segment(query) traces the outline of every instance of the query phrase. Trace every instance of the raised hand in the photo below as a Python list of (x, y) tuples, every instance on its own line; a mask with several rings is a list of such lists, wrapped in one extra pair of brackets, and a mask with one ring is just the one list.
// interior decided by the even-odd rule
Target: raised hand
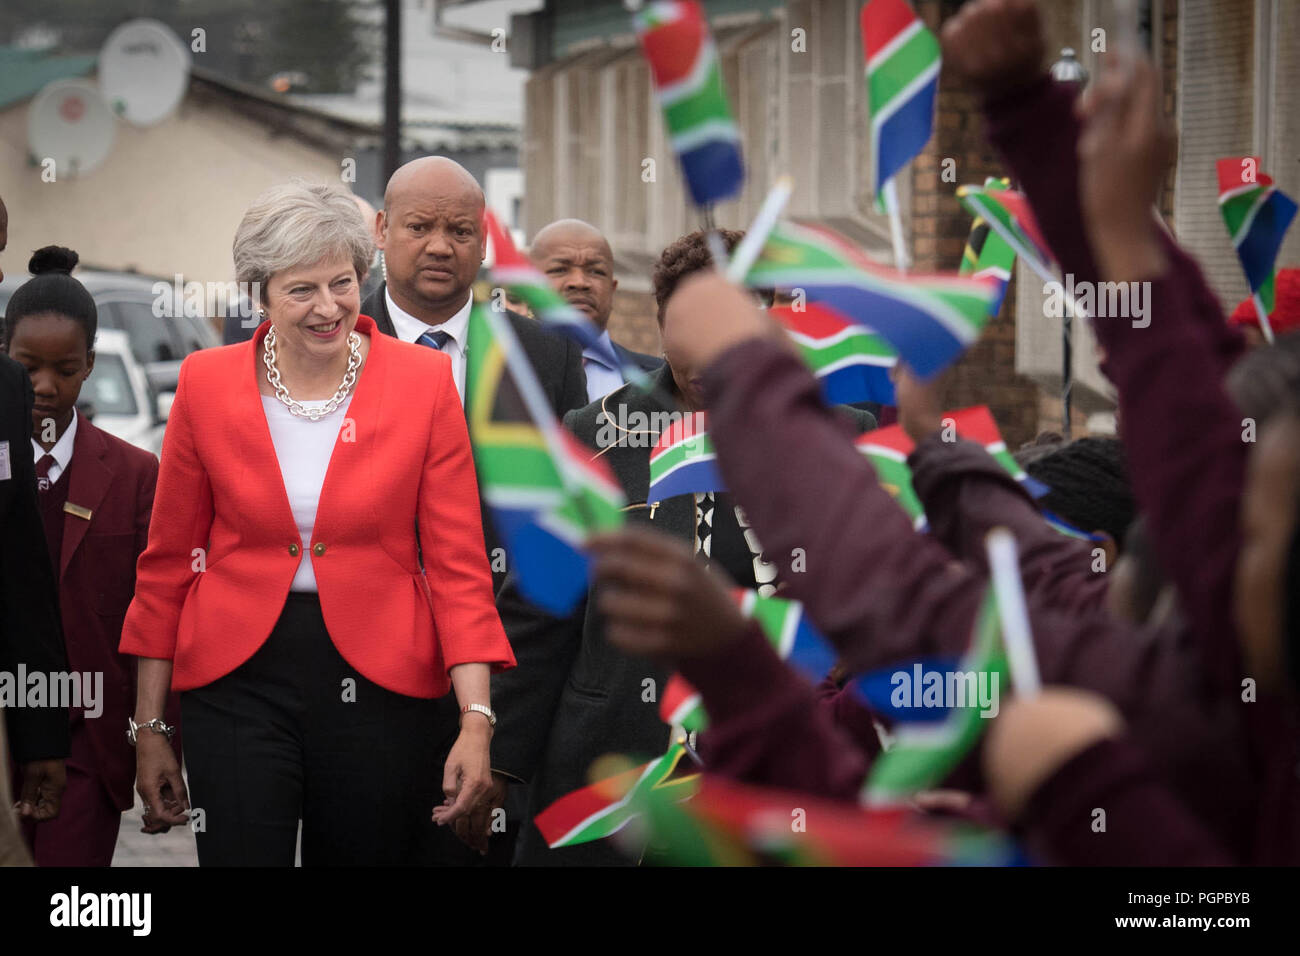
[(593, 538), (589, 544), (595, 559), (597, 604), (606, 619), (606, 634), (611, 643), (629, 653), (673, 659), (710, 655), (739, 638), (747, 623), (728, 592), (728, 581), (695, 560), (688, 545), (652, 529), (631, 527)]
[(779, 326), (758, 307), (750, 293), (729, 282), (716, 271), (707, 270), (688, 275), (664, 306), (670, 312), (680, 312), (693, 318), (693, 334), (683, 337), (680, 354), (686, 367), (704, 370), (727, 349), (753, 338), (769, 337), (795, 348)]
[(990, 795), (1000, 810), (1011, 820), (1017, 819), (1032, 795), (1049, 777), (1080, 752), (1101, 740), (1120, 735), (1124, 722), (1112, 703), (1096, 694), (1071, 687), (1049, 687), (1036, 697), (1015, 699), (1003, 705), (987, 736), (982, 752), (984, 769)]
[(1045, 55), (1045, 43), (1036, 0), (974, 0), (963, 5), (943, 26), (940, 37), (944, 63), (958, 72), (986, 98), (997, 97), (1029, 84), (1042, 74)]
[(893, 375), (899, 423), (907, 435), (916, 443), (942, 428), (942, 409), (937, 382), (923, 382), (914, 376), (910, 370), (900, 362), (896, 367)]
[(1130, 62), (1109, 61), (1096, 82), (1076, 108), (1085, 127), (1078, 144), (1080, 163), (1080, 191), (1085, 228), (1102, 276), (1112, 282), (1154, 278), (1164, 271), (1164, 257), (1152, 211), (1167, 169), (1175, 156), (1176, 136), (1163, 111), (1159, 75), (1149, 60), (1143, 58)]

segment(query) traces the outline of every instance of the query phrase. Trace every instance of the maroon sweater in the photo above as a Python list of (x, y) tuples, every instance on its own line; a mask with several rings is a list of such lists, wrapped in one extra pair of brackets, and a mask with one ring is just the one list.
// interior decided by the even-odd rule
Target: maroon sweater
[[(790, 596), (799, 599), (854, 672), (863, 672), (925, 655), (960, 655), (969, 644), (972, 620), (987, 583), (979, 569), (960, 562), (935, 537), (915, 534), (909, 519), (878, 482), (874, 471), (820, 402), (816, 382), (799, 360), (773, 341), (752, 339), (730, 350), (705, 372), (711, 400), (711, 429), (724, 475), (768, 553), (782, 565)], [(1119, 625), (1096, 606), (1095, 583), (1090, 576), (1040, 574), (1030, 566), (1028, 597), (1043, 682), (1087, 687), (1114, 701), (1170, 786), (1236, 852), (1249, 844), (1251, 786), (1205, 786), (1206, 780), (1244, 780), (1236, 719), (1203, 692), (1204, 674), (1194, 647)], [(867, 754), (815, 699), (812, 687), (777, 662), (754, 632), (718, 658), (683, 662), (683, 674), (702, 692), (713, 723), (702, 741), (705, 759), (718, 772), (773, 785), (807, 788), (840, 799), (855, 796)], [(1088, 554), (1080, 545), (1046, 528), (1025, 493), (977, 445), (933, 439), (921, 442), (913, 458), (924, 503), (938, 514), (942, 499), (986, 523), (1007, 525), (1025, 536), (1027, 562), (1057, 569)], [(807, 571), (795, 573), (789, 557), (804, 548)], [(814, 500), (805, 493), (814, 476), (820, 493)], [(978, 779), (960, 781), (979, 790)], [(769, 664), (743, 663), (757, 656)], [(1061, 579), (1075, 581), (1074, 594)]]
[[(1101, 369), (1118, 387), (1121, 428), (1136, 500), (1147, 521), (1154, 549), (1176, 585), (1187, 620), (1186, 636), (1199, 648), (1220, 701), (1235, 708), (1247, 728), (1252, 776), (1259, 781), (1252, 821), (1257, 830), (1250, 858), (1263, 864), (1300, 861), (1300, 724), (1293, 701), (1265, 699), (1250, 703), (1241, 702), (1243, 670), (1237, 643), (1232, 594), (1241, 534), (1239, 513), (1249, 446), (1242, 438), (1242, 415), (1224, 390), (1224, 375), (1245, 348), (1241, 334), (1225, 322), (1222, 309), (1195, 262), (1166, 235), (1162, 238), (1171, 266), (1151, 287), (1149, 328), (1136, 328), (1125, 318), (1098, 319), (1092, 325), (1106, 356)], [(985, 105), (990, 138), (1031, 201), (1041, 229), (1065, 273), (1074, 273), (1076, 282), (1098, 280), (1098, 270), (1081, 227), (1077, 150), (1079, 126), (1071, 108), (1072, 92), (1043, 77), (1028, 89)]]
[[(1036, 790), (1015, 827), (1032, 859), (1062, 865), (1176, 866), (1229, 864), (1233, 861), (1203, 824), (1183, 806), (1153, 774), (1144, 753), (1124, 738), (1099, 741), (1074, 756)], [(1105, 810), (1104, 829), (1098, 827), (1097, 809)]]
[[(1223, 376), (1245, 347), (1240, 332), (1228, 325), (1197, 264), (1166, 235), (1161, 234), (1170, 269), (1151, 287), (1147, 328), (1134, 328), (1129, 318), (1103, 318), (1092, 323), (1106, 357), (1101, 369), (1119, 389), (1120, 422), (1135, 494), (1159, 558), (1176, 585), (1194, 637), (1204, 648), (1212, 671), (1230, 692), (1238, 693), (1241, 670), (1232, 611), (1232, 578), (1240, 543), (1238, 512), (1248, 446), (1241, 440), (1241, 415), (1224, 391)], [(1073, 274), (1077, 283), (1102, 281), (1082, 226), (1077, 145), (1080, 128), (1072, 110), (1073, 92), (1042, 75), (1032, 87), (986, 105), (989, 136), (1029, 199), (1041, 229), (1064, 274)]]
[[(1070, 568), (1072, 544), (1043, 528), (996, 476), (950, 478), (944, 466), (925, 461), (925, 442), (911, 462), (937, 537), (978, 567), (983, 527), (1010, 523), (1019, 538), (1044, 679), (1097, 689), (1119, 704), (1174, 791), (1199, 813), (1238, 857), (1266, 862), (1296, 859), (1291, 727), (1271, 701), (1245, 707), (1252, 729), (1249, 766), (1240, 727), (1243, 705), (1225, 690), (1236, 685), (1235, 642), (1222, 639), (1225, 620), (1230, 628), (1230, 592), (1235, 540), (1222, 549), (1216, 537), (1236, 524), (1236, 494), (1224, 495), (1206, 471), (1240, 488), (1240, 459), (1206, 460), (1202, 425), (1208, 420), (1223, 441), (1232, 410), (1218, 383), (1241, 344), (1223, 321), (1196, 265), (1169, 242), (1170, 272), (1153, 290), (1153, 328), (1132, 330), (1126, 321), (1113, 321), (1100, 334), (1146, 336), (1139, 363), (1132, 352), (1118, 357), (1119, 368), (1151, 362), (1155, 352), (1165, 355), (1164, 367), (1143, 372), (1187, 385), (1208, 383), (1220, 396), (1170, 418), (1152, 412), (1152, 403), (1179, 393), (1170, 383), (1129, 412), (1126, 432), (1140, 500), (1155, 501), (1154, 532), (1196, 625), (1177, 633), (1141, 633), (1113, 624), (1095, 609), (1104, 583)], [(969, 573), (950, 566), (942, 547), (921, 545), (901, 532), (902, 512), (882, 506), (875, 483), (818, 483), (836, 494), (828, 521), (811, 521), (806, 509), (789, 509), (808, 476), (861, 469), (856, 453), (824, 428), (807, 428), (816, 417), (806, 374), (781, 365), (764, 343), (746, 343), (722, 358), (711, 372), (720, 463), (772, 554), (804, 546), (814, 575), (792, 575), (793, 589), (851, 662), (861, 667), (964, 646), (977, 593), (969, 593)], [(1029, 156), (1022, 179), (1032, 198), (1050, 194), (1035, 211), (1063, 266), (1080, 280), (1095, 277), (1095, 267), (1079, 229), (1073, 128), (1049, 140), (1040, 135), (1049, 116), (1070, 116), (1058, 90), (1045, 81), (1005, 108), (1013, 117), (993, 130), (1000, 146)], [(768, 753), (760, 757), (750, 741), (749, 766), (762, 762), (765, 774), (830, 785), (843, 775), (812, 765), (824, 751), (800, 738), (819, 726), (813, 717), (798, 718), (789, 702), (799, 680), (783, 675), (787, 690), (785, 714), (769, 726)], [(709, 754), (744, 774), (747, 762), (725, 748), (729, 724), (716, 716)], [(728, 401), (765, 427), (725, 438)], [(727, 669), (696, 661), (687, 674), (706, 695)], [(769, 469), (762, 452), (771, 446), (804, 468)], [(1205, 499), (1197, 507), (1210, 521), (1189, 520), (1177, 511), (1187, 494)], [(1173, 330), (1182, 319), (1181, 341), (1169, 342), (1151, 329)], [(841, 758), (847, 766), (862, 761), (861, 747)], [(753, 407), (760, 395), (769, 401), (763, 412)], [(1148, 445), (1133, 438), (1155, 429)], [(1235, 419), (1232, 440), (1243, 451)]]

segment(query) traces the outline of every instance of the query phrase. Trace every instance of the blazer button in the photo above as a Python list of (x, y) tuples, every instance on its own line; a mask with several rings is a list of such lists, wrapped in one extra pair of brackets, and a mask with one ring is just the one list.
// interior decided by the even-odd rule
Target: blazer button
[(288, 546), (288, 552), (290, 556), (298, 556), (300, 551), (299, 544), (293, 543)]
[(326, 548), (325, 544), (317, 542), (312, 548), (313, 554), (318, 557), (322, 556), (326, 553)]

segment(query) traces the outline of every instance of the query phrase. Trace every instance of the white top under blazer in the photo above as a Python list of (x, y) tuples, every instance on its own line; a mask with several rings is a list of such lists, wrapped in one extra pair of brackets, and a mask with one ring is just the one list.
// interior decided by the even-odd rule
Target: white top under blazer
[[(329, 414), (316, 421), (296, 416), (276, 397), (262, 395), (262, 402), (291, 510), (303, 542), (310, 543), (321, 491), (331, 457), (352, 398), (350, 393), (339, 407)], [(294, 592), (318, 592), (311, 558), (311, 548), (305, 544), (291, 588)], [(324, 407), (326, 400), (300, 402), (307, 409)]]

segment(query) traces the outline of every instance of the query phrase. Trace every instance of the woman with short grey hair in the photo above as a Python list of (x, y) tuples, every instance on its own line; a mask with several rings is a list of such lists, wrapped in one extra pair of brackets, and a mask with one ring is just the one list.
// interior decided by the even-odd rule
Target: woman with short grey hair
[(294, 181), (268, 190), (248, 209), (236, 231), (233, 248), (236, 280), (247, 287), (264, 289), (273, 274), (302, 263), (320, 261), (338, 253), (349, 257), (359, 281), (363, 281), (375, 253), (372, 229), (364, 220), (352, 194), (340, 187)]
[[(146, 829), (161, 830), (184, 821), (191, 804), (160, 715), (169, 686), (181, 692), (184, 750), (195, 809), (203, 808), (203, 827), (196, 827), (201, 865), (292, 865), (300, 819), (303, 865), (421, 863), (436, 860), (439, 826), (463, 817), (490, 785), (489, 745), (495, 720), (489, 701), (489, 674), (515, 665), (495, 609), (467, 428), (448, 360), (441, 352), (378, 335), (373, 320), (359, 314), (359, 289), (373, 250), (369, 229), (346, 189), (295, 182), (269, 190), (252, 204), (237, 231), (233, 248), (237, 280), (253, 285), (263, 321), (250, 342), (194, 353), (185, 360), (166, 433), (148, 546), (141, 558), (120, 649), (141, 658), (136, 713), (128, 732), (137, 747), (137, 787), (146, 804)], [(443, 734), (435, 700), (453, 690), (461, 710), (460, 727)]]

